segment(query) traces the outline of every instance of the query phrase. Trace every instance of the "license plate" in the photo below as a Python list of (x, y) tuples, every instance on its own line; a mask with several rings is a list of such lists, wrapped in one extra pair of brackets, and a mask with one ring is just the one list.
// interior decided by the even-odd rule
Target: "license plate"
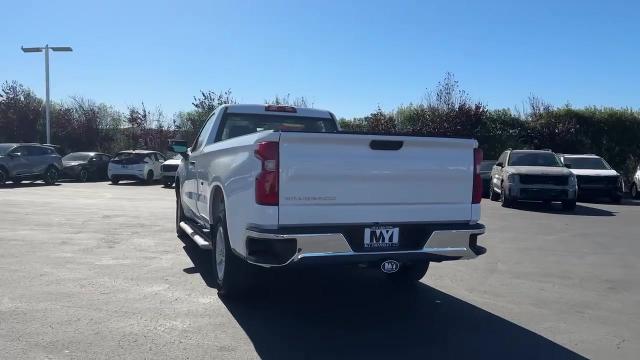
[(375, 248), (382, 249), (397, 248), (399, 245), (399, 227), (383, 226), (377, 226), (373, 227), (365, 228), (364, 233), (364, 248), (372, 249)]

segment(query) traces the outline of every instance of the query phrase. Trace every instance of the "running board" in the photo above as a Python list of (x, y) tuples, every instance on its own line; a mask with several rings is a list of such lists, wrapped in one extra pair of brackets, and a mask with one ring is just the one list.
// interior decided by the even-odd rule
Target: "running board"
[(205, 239), (203, 235), (196, 230), (189, 224), (183, 221), (179, 225), (182, 230), (184, 230), (201, 249), (210, 250), (212, 249), (211, 244)]

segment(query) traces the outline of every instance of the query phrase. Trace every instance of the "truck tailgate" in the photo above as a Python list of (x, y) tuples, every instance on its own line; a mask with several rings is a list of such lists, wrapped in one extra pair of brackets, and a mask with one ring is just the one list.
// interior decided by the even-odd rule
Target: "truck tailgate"
[(471, 206), (474, 156), (473, 149), (477, 144), (476, 140), (441, 138), (354, 134), (282, 132), (280, 138), (279, 222), (283, 225), (316, 224), (342, 224), (428, 222), (459, 222), (470, 221), (472, 214)]

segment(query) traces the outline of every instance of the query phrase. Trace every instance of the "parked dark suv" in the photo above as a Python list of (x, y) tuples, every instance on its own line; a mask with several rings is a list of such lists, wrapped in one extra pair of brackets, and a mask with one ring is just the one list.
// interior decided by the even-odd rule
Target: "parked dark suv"
[(0, 185), (10, 181), (17, 184), (24, 180), (42, 180), (47, 184), (54, 184), (58, 179), (62, 169), (62, 162), (61, 157), (53, 148), (37, 144), (4, 143), (0, 145)]

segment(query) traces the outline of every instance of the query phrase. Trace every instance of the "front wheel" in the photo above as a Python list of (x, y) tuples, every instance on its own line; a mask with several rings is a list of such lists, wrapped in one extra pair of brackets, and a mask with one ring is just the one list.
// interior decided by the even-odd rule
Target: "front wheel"
[(164, 177), (166, 178), (163, 178), (163, 186), (166, 187), (170, 187), (172, 186), (174, 182), (173, 179)]
[(120, 180), (118, 178), (112, 177), (110, 180), (112, 184), (116, 185), (118, 184)]
[(179, 237), (183, 237), (187, 236), (187, 233), (180, 227), (180, 223), (184, 221), (186, 219), (181, 203), (180, 194), (178, 191), (176, 194), (176, 213), (175, 217), (176, 233)]
[(620, 204), (622, 200), (622, 196), (620, 194), (614, 193), (616, 194), (611, 195), (610, 200), (612, 203), (616, 204)]
[(221, 296), (230, 297), (239, 297), (246, 293), (250, 289), (252, 277), (252, 265), (248, 263), (233, 252), (229, 241), (225, 213), (224, 208), (218, 211), (217, 225), (212, 233), (213, 250), (212, 254), (213, 270), (216, 275), (218, 286), (218, 292)]
[(632, 198), (636, 199), (640, 199), (640, 191), (638, 190), (638, 186), (634, 183), (631, 188), (631, 194)]
[(152, 184), (154, 180), (154, 174), (152, 170), (151, 170), (148, 172), (147, 173), (145, 181), (148, 184)]
[(426, 274), (428, 270), (430, 262), (424, 262), (426, 263), (403, 264), (397, 272), (386, 274), (388, 279), (392, 281), (394, 284), (403, 285), (410, 285), (418, 283)]
[(490, 184), (489, 189), (489, 197), (491, 201), (498, 201), (500, 197), (500, 194), (496, 193), (494, 189), (493, 184)]
[(46, 170), (43, 177), (43, 181), (48, 185), (52, 185), (56, 183), (58, 179), (58, 170), (53, 166), (49, 166)]
[(505, 186), (501, 186), (500, 200), (502, 204), (503, 207), (508, 208), (512, 206), (513, 202), (510, 197), (506, 194), (504, 187)]

